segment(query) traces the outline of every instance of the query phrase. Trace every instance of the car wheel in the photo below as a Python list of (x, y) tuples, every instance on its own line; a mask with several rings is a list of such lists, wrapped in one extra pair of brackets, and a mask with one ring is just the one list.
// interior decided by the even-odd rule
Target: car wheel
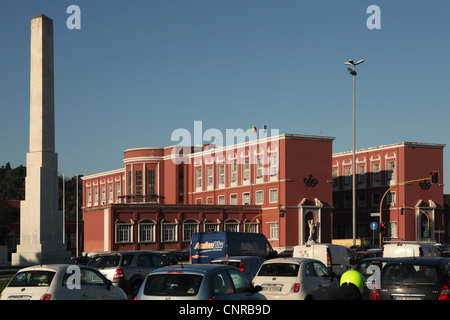
[(135, 297), (138, 293), (143, 281), (139, 279), (137, 279), (133, 281), (130, 287), (130, 292), (129, 292), (132, 297)]

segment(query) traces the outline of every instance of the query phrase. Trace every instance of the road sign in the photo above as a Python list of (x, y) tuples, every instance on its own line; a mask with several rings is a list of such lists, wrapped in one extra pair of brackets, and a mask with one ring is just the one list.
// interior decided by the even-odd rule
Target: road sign
[(372, 222), (370, 225), (370, 227), (372, 230), (376, 230), (378, 228), (378, 224), (376, 222)]

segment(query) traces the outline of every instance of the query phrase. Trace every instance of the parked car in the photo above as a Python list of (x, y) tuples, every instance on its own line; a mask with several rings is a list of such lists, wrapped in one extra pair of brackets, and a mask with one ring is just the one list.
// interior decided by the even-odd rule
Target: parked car
[[(372, 288), (367, 288), (367, 282), (369, 278), (374, 276), (378, 276), (379, 278), (378, 283), (381, 278), (381, 271), (386, 264), (394, 258), (373, 257), (371, 258), (367, 258), (360, 260), (355, 268), (355, 270), (359, 272), (363, 275), (364, 281), (364, 290), (362, 296), (362, 300), (370, 300), (370, 293)], [(375, 272), (373, 267), (369, 269), (370, 266), (374, 266), (378, 267), (379, 274), (375, 275)], [(374, 279), (370, 279), (373, 281), (374, 281)]]
[[(59, 265), (56, 264), (52, 265), (41, 265), (24, 268), (17, 272), (2, 292), (0, 296), (1, 300), (126, 300), (127, 296), (121, 288), (112, 285), (112, 282), (104, 277), (98, 270), (84, 265), (69, 265), (71, 264)], [(71, 266), (79, 270), (67, 269)], [(78, 280), (79, 287), (74, 287)], [(76, 271), (80, 271), (78, 276)]]
[(262, 287), (254, 286), (240, 270), (233, 266), (226, 265), (206, 264), (196, 264), (194, 265), (178, 265), (158, 269), (148, 274), (137, 295), (135, 300), (265, 300), (265, 297), (259, 293)]
[(324, 243), (312, 243), (314, 244), (299, 245), (294, 247), (293, 252), (293, 257), (303, 257), (307, 258), (316, 259), (320, 261), (325, 264), (330, 271), (335, 273), (339, 278), (345, 271), (352, 269), (352, 265), (356, 265), (356, 262), (353, 251), (346, 247), (341, 245), (336, 245)]
[(410, 257), (406, 258), (400, 258), (394, 259), (385, 265), (381, 273), (381, 288), (372, 292), (371, 299), (376, 300), (450, 300), (450, 258), (422, 257)]
[(368, 258), (381, 257), (383, 252), (381, 248), (369, 248), (371, 249), (363, 250), (355, 250), (354, 253), (356, 261), (360, 261), (360, 260)]
[(244, 273), (248, 278), (251, 282), (254, 277), (258, 271), (261, 265), (265, 260), (263, 258), (255, 256), (237, 256), (235, 257), (230, 257), (226, 258), (226, 257), (216, 259), (210, 262), (210, 264), (218, 264), (231, 265), (236, 267)]
[(261, 293), (269, 300), (301, 300), (305, 299), (332, 300), (336, 299), (339, 283), (334, 273), (330, 272), (328, 268), (320, 261), (316, 259), (304, 258), (278, 258), (265, 261), (261, 266), (257, 274), (253, 280), (254, 285), (258, 285), (262, 287)]
[(143, 281), (149, 272), (161, 267), (168, 266), (169, 262), (166, 260), (158, 253), (149, 251), (123, 251), (121, 252), (115, 252), (100, 254), (92, 258), (88, 265), (97, 269), (108, 279), (112, 281), (113, 284), (123, 289), (128, 294), (133, 297), (136, 295)]
[(71, 259), (71, 263), (75, 264), (86, 265), (88, 264), (91, 258), (87, 256), (80, 256), (78, 257), (72, 257)]

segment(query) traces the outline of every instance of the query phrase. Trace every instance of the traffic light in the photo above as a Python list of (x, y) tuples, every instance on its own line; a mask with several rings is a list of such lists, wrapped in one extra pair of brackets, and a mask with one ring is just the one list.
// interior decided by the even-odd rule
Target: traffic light
[(284, 217), (286, 212), (286, 210), (280, 210), (279, 215), (280, 217)]
[(440, 181), (439, 176), (439, 172), (437, 171), (432, 171), (430, 174), (431, 183), (434, 184), (438, 184)]
[(380, 224), (380, 233), (383, 234), (384, 234), (385, 230), (385, 224), (386, 223), (382, 222)]
[(424, 231), (424, 236), (425, 238), (429, 238), (429, 231), (430, 230), (426, 229)]

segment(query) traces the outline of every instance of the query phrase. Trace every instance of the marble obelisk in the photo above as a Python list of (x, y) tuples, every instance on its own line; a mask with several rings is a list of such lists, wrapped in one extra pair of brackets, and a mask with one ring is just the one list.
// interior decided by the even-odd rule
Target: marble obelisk
[(44, 15), (40, 15), (31, 20), (31, 52), (30, 75), (30, 132), (29, 153), (27, 153), (27, 171), (25, 183), (25, 200), (21, 202), (20, 219), (20, 243), (17, 247), (17, 253), (12, 255), (12, 264), (21, 266), (38, 264), (59, 263), (68, 263), (70, 259), (70, 254), (66, 249), (62, 237), (63, 220), (58, 208), (58, 196), (57, 155), (55, 151), (54, 81), (53, 32), (53, 21)]

